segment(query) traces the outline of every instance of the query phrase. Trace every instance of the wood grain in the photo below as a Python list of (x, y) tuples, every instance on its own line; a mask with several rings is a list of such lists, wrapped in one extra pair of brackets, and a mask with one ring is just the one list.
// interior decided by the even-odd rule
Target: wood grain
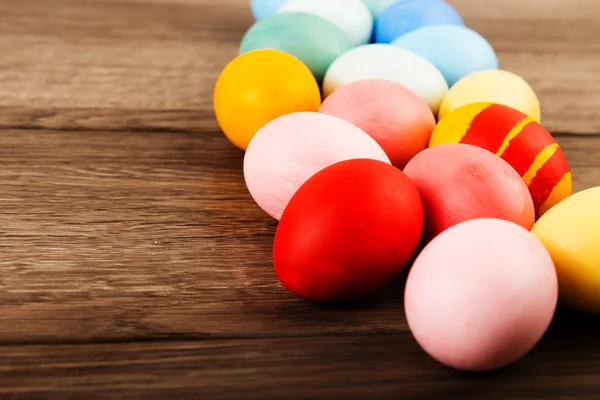
[[(369, 298), (341, 305), (318, 306), (292, 296), (278, 284), (271, 264), (271, 243), (277, 224), (254, 204), (245, 186), (242, 171), (243, 155), (220, 134), (212, 112), (212, 86), (221, 68), (236, 54), (239, 40), (253, 19), (244, 0), (46, 0), (41, 8), (38, 0), (0, 1), (0, 312), (0, 399), (217, 399), (230, 398), (267, 399), (357, 398), (398, 399), (600, 399), (600, 349), (597, 344), (600, 320), (561, 310), (547, 336), (529, 357), (498, 373), (479, 375), (461, 374), (441, 367), (420, 350), (408, 331), (402, 303), (404, 275)], [(576, 192), (600, 184), (600, 137), (599, 94), (600, 47), (593, 39), (600, 34), (600, 4), (594, 0), (557, 1), (451, 0), (470, 25), (489, 38), (499, 52), (503, 66), (523, 75), (538, 90), (544, 109), (543, 123), (556, 135), (573, 169)]]
[[(237, 53), (239, 42), (253, 20), (245, 0), (212, 1), (208, 0), (100, 0), (46, 0), (41, 8), (38, 0), (19, 0), (18, 4), (4, 0), (0, 4), (0, 107), (5, 107), (0, 115), (0, 126), (10, 126), (16, 118), (28, 118), (44, 123), (36, 115), (48, 113), (58, 116), (40, 128), (58, 128), (57, 121), (71, 121), (72, 109), (83, 109), (80, 128), (97, 128), (104, 114), (124, 116), (124, 110), (133, 116), (140, 112), (159, 121), (166, 111), (184, 112), (181, 124), (172, 119), (167, 122), (170, 131), (200, 126), (218, 130), (212, 114), (212, 89), (219, 72)], [(467, 24), (489, 39), (498, 52), (502, 67), (521, 75), (534, 87), (542, 103), (544, 125), (553, 132), (591, 134), (600, 132), (600, 117), (596, 111), (600, 98), (600, 86), (597, 76), (600, 65), (600, 43), (592, 38), (600, 36), (598, 4), (597, 0), (572, 0), (501, 1), (450, 0), (464, 17)]]
[(506, 370), (490, 374), (476, 375), (451, 371), (424, 357), (408, 333), (382, 333), (367, 335), (328, 335), (306, 338), (279, 338), (266, 341), (257, 339), (101, 344), (93, 346), (69, 345), (4, 346), (0, 371), (8, 384), (0, 390), (0, 395), (11, 393), (13, 397), (33, 400), (49, 398), (60, 392), (60, 399), (167, 399), (180, 398), (209, 399), (238, 398), (263, 400), (287, 398), (292, 399), (342, 398), (347, 399), (461, 399), (474, 398), (484, 400), (518, 399), (523, 400), (551, 399), (570, 400), (597, 400), (600, 365), (598, 355), (587, 350), (597, 344), (597, 333), (587, 332), (570, 328), (554, 331), (525, 359)]

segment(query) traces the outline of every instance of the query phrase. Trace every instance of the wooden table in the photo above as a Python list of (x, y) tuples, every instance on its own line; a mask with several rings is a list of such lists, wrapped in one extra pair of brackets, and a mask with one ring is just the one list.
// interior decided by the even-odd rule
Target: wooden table
[[(236, 55), (237, 44), (252, 20), (245, 0), (0, 0), (0, 397), (10, 399), (313, 399), (600, 399), (600, 319), (560, 310), (548, 334), (529, 356), (501, 372), (480, 375), (464, 374), (439, 366), (421, 351), (408, 330), (402, 309), (402, 277), (370, 298), (340, 306), (320, 306), (297, 299), (280, 286), (272, 270), (270, 250), (276, 224), (254, 204), (243, 182), (242, 155), (220, 133), (212, 112), (212, 88), (221, 68)], [(526, 77), (541, 97), (544, 125), (556, 135), (573, 168), (576, 191), (600, 184), (600, 77), (600, 2), (596, 0), (452, 0), (469, 25), (486, 36), (498, 50), (502, 67)]]

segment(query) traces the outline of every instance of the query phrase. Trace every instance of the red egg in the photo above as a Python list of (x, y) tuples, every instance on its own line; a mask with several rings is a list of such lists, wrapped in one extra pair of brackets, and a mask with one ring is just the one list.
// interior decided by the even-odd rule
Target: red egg
[(283, 286), (298, 296), (312, 301), (327, 302), (345, 301), (372, 293), (386, 284), (405, 268), (412, 258), (418, 246), (422, 232), (424, 218), (421, 200), (415, 186), (401, 170), (380, 161), (363, 159), (355, 159), (334, 164), (313, 175), (294, 195), (283, 213), (274, 239), (273, 258), (275, 271)]
[(532, 197), (525, 183), (517, 172), (505, 161), (494, 154), (476, 146), (464, 144), (448, 144), (432, 147), (420, 153), (409, 162), (404, 171), (417, 187), (422, 200), (425, 214), (424, 239), (429, 240), (451, 227), (465, 221), (481, 218), (494, 218), (510, 221), (530, 230), (535, 222), (535, 211)]

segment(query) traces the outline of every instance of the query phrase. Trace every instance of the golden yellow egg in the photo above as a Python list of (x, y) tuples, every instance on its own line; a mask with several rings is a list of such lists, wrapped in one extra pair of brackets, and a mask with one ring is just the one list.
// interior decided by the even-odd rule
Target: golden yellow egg
[(233, 144), (245, 151), (250, 141), (259, 129), (267, 123), (280, 116), (295, 112), (318, 111), (321, 104), (321, 95), (319, 85), (308, 67), (295, 57), (282, 51), (267, 49), (249, 51), (237, 57), (229, 63), (221, 73), (216, 83), (213, 101), (214, 109), (218, 123), (226, 136)]
[(561, 301), (565, 304), (580, 311), (600, 315), (600, 187), (596, 187), (579, 192), (567, 198), (546, 212), (533, 227), (532, 233), (541, 240), (550, 253), (556, 266), (559, 279), (559, 289)]

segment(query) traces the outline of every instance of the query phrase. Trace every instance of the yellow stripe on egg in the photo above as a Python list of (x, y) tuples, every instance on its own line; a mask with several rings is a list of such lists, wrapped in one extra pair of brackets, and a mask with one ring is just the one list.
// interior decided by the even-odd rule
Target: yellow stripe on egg
[(530, 123), (534, 121), (532, 117), (527, 117), (519, 123), (508, 133), (501, 146), (497, 153), (498, 156), (502, 156), (506, 150), (509, 146), (511, 141), (522, 132), (523, 129)]
[(540, 216), (544, 215), (547, 211), (557, 204), (571, 195), (573, 186), (572, 181), (572, 174), (568, 171), (559, 182), (553, 189), (550, 195), (546, 201), (540, 206), (539, 213)]
[(533, 163), (529, 168), (527, 172), (523, 175), (523, 179), (528, 186), (529, 186), (539, 170), (554, 154), (558, 150), (558, 145), (556, 142), (545, 147), (536, 157)]
[(450, 143), (460, 143), (462, 139), (466, 134), (476, 116), (493, 104), (490, 103), (476, 103), (450, 114), (449, 114), (438, 122), (436, 129), (434, 131), (430, 141), (430, 147)]

